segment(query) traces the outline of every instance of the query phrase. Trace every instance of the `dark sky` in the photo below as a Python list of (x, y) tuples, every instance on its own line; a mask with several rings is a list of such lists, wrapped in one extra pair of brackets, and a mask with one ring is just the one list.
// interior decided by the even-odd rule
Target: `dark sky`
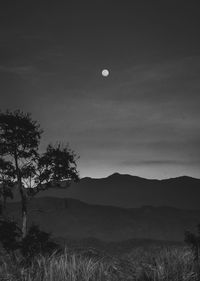
[[(200, 22), (198, 1), (125, 1), (110, 0), (76, 1), (14, 1), (2, 1), (0, 11), (0, 110), (19, 108), (32, 113), (33, 118), (38, 120), (45, 132), (41, 144), (42, 151), (48, 142), (65, 141), (81, 156), (78, 165), (81, 176), (101, 177), (115, 172), (128, 173), (151, 178), (163, 178), (186, 174), (200, 178), (200, 41), (199, 30)], [(101, 72), (104, 67), (110, 70), (110, 75), (106, 78), (102, 77)]]

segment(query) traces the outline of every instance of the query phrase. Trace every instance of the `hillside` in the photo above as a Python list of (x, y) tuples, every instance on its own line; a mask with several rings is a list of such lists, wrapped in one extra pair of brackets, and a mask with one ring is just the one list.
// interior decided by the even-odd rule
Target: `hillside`
[(45, 197), (47, 196), (64, 198), (68, 197), (80, 200), (89, 204), (107, 205), (125, 208), (137, 208), (146, 205), (157, 206), (167, 206), (185, 209), (200, 209), (200, 179), (197, 179), (185, 176), (181, 177), (162, 180), (158, 180), (146, 179), (134, 176), (115, 173), (107, 178), (96, 179), (90, 178), (84, 178), (77, 184), (72, 184), (68, 189), (51, 189), (39, 194), (39, 197)]
[[(29, 205), (30, 223), (34, 222), (38, 224), (46, 231), (50, 231), (55, 237), (79, 239), (83, 239), (92, 237), (98, 239), (106, 241), (119, 241), (138, 238), (143, 239), (163, 240), (172, 241), (182, 241), (184, 237), (184, 231), (188, 229), (194, 231), (195, 227), (200, 221), (200, 210), (181, 210), (169, 207), (148, 207), (125, 209), (117, 207), (105, 206), (91, 205), (72, 199), (66, 199), (47, 197), (49, 198), (43, 198), (33, 199)], [(10, 217), (20, 219), (20, 206), (18, 202), (8, 203), (8, 212)]]

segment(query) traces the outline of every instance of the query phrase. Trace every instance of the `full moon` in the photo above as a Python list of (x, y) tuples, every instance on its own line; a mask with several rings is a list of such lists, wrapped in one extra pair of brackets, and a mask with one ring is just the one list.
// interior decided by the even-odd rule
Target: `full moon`
[(102, 75), (103, 77), (107, 77), (109, 75), (109, 71), (107, 69), (103, 69), (102, 71)]

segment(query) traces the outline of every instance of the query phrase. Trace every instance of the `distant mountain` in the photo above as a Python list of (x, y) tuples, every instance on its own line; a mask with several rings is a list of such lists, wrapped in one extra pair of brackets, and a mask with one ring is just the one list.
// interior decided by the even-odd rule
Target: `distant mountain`
[(39, 197), (45, 197), (47, 196), (64, 198), (68, 197), (80, 200), (87, 203), (92, 204), (116, 206), (126, 208), (137, 208), (145, 205), (158, 206), (166, 206), (184, 209), (200, 209), (200, 179), (191, 178), (186, 176), (162, 180), (146, 179), (134, 176), (115, 173), (109, 177), (98, 179), (88, 178), (82, 178), (78, 184), (72, 184), (68, 189), (50, 189), (39, 194)]
[[(124, 241), (130, 239), (147, 239), (173, 241), (183, 241), (185, 230), (189, 230), (194, 231), (196, 226), (200, 221), (200, 210), (180, 210), (175, 208), (165, 207), (146, 207), (130, 209), (125, 209), (117, 207), (105, 206), (91, 205), (72, 199), (65, 199), (48, 197), (34, 199), (29, 202), (29, 223), (36, 222), (43, 230), (51, 232), (56, 237), (67, 239), (86, 239), (91, 238), (107, 241)], [(9, 216), (21, 221), (21, 210), (19, 201), (13, 203), (9, 203), (7, 208)]]

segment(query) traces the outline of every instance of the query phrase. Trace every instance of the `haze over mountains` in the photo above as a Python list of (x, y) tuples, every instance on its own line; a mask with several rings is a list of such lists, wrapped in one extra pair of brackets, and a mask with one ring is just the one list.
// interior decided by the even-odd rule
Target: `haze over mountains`
[(47, 197), (45, 196), (64, 198), (68, 197), (80, 200), (87, 203), (92, 204), (116, 206), (124, 208), (138, 208), (146, 205), (155, 206), (166, 206), (184, 209), (200, 209), (200, 179), (191, 178), (186, 176), (162, 180), (146, 179), (134, 176), (115, 173), (105, 178), (98, 179), (88, 178), (82, 178), (78, 184), (73, 183), (68, 189), (52, 189), (39, 193), (38, 197)]
[[(39, 193), (35, 198), (31, 200), (29, 205), (30, 223), (34, 222), (38, 224), (46, 231), (50, 231), (53, 235), (62, 239), (70, 238), (77, 239), (84, 239), (93, 238), (105, 241), (124, 241), (130, 239), (147, 239), (171, 241), (183, 241), (185, 230), (195, 231), (196, 226), (200, 221), (200, 179), (191, 178), (186, 176), (163, 180), (151, 180), (129, 175), (123, 175), (116, 173), (104, 178), (99, 179), (85, 178), (81, 179), (78, 184), (73, 183), (68, 189), (53, 188)], [(10, 216), (20, 220), (20, 206), (19, 202), (14, 202), (9, 204), (8, 209)]]
[[(184, 232), (187, 230), (194, 231), (200, 220), (200, 210), (180, 210), (175, 208), (163, 207), (146, 207), (129, 209), (125, 209), (117, 207), (92, 205), (87, 204), (74, 199), (67, 199), (48, 197), (43, 198), (36, 198), (30, 201), (28, 210), (29, 214), (29, 225), (33, 222), (39, 225), (44, 230), (52, 233), (54, 237), (58, 237), (64, 239), (85, 239), (92, 238), (104, 241), (123, 241), (131, 239), (148, 239), (168, 241), (183, 241), (184, 237)], [(8, 204), (9, 216), (14, 218), (20, 222), (21, 218), (21, 210), (19, 201)]]

